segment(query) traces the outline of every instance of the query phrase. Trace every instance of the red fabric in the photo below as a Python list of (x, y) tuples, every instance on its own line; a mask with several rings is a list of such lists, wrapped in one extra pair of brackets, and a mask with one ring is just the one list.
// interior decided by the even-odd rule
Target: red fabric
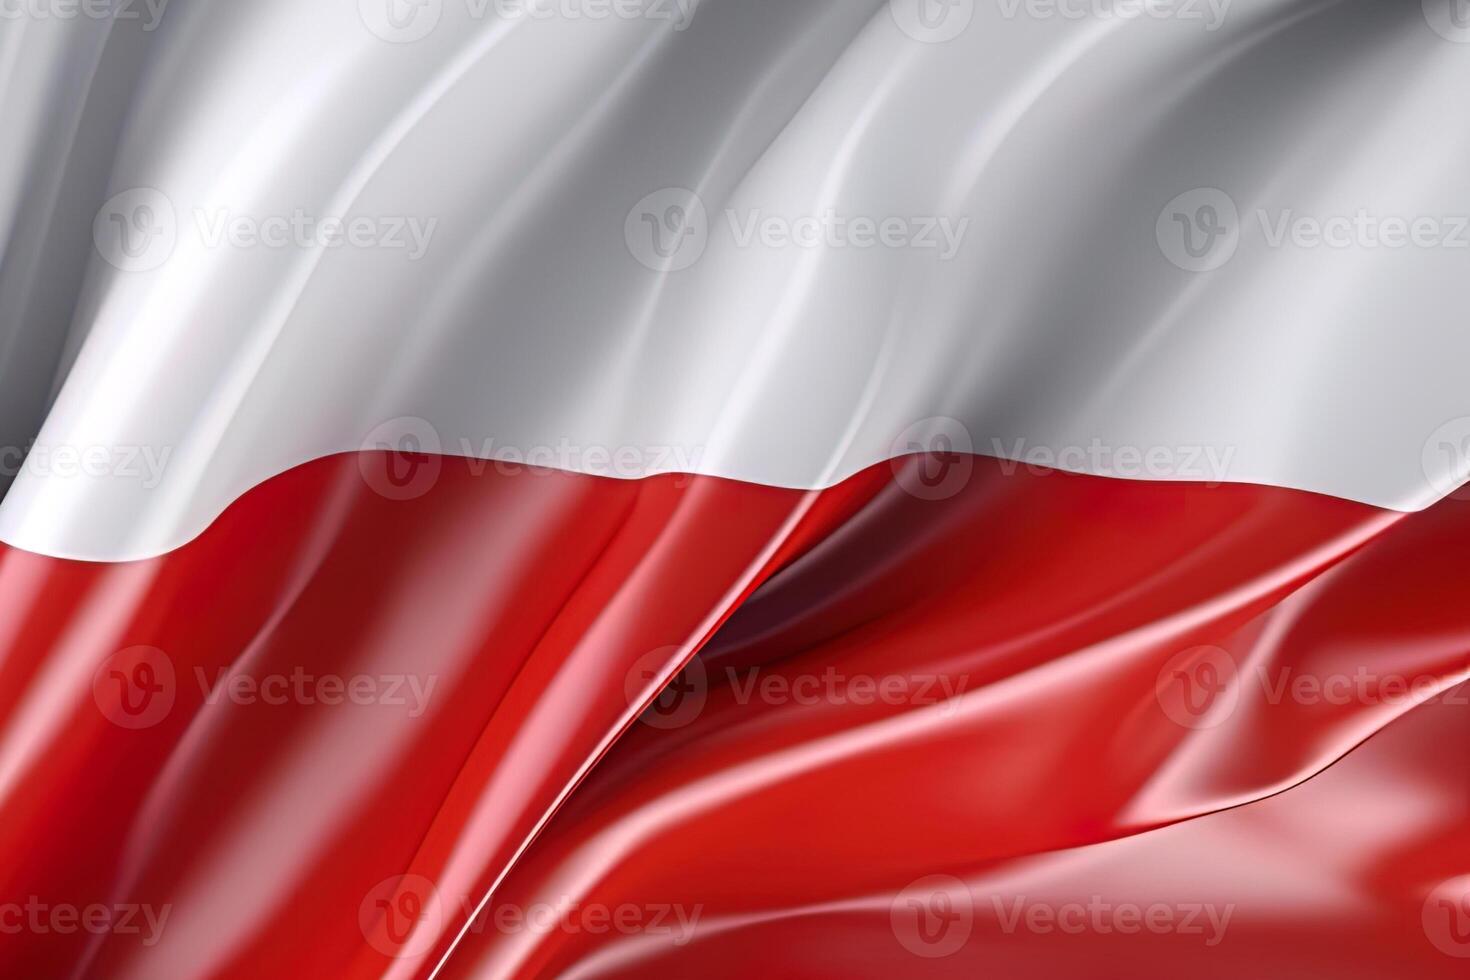
[[(392, 977), (455, 976), (1060, 976), (1299, 975), (1306, 966), (1331, 976), (1462, 975), (1470, 927), (1457, 876), (1470, 873), (1463, 705), (1418, 706), (1466, 679), (1470, 625), (1464, 598), (1470, 509), (1455, 500), (1410, 517), (1316, 495), (1265, 487), (1160, 484), (1030, 472), (983, 459), (950, 495), (911, 494), (913, 461), (880, 465), (826, 492), (802, 492), (676, 475), (631, 482), (439, 459), (433, 485), (398, 500), (376, 477), (396, 460), (371, 454), (317, 460), (250, 491), (197, 540), (160, 559), (106, 566), (0, 551), (0, 930), (4, 904), (168, 910), (157, 931), (27, 929), (0, 932), (0, 975), (33, 977)], [(1003, 929), (1012, 913), (1069, 916), (1096, 895), (1099, 903), (1235, 906), (1216, 944), (1184, 930)], [(662, 682), (698, 649), (698, 659), (661, 695)]]

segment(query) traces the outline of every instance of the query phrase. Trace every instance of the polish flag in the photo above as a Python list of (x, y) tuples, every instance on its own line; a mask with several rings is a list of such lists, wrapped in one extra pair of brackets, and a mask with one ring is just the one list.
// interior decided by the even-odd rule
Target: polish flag
[(61, 4), (40, 1), (0, 21), (0, 466), (0, 975), (32, 978), (1031, 977), (1460, 977), (1470, 956), (1469, 575), (1470, 331), (1466, 325), (1470, 133), (1446, 111), (1470, 80), (1470, 18), (1461, 0), (1395, 6), (1360, 0), (997, 0), (378, 0)]

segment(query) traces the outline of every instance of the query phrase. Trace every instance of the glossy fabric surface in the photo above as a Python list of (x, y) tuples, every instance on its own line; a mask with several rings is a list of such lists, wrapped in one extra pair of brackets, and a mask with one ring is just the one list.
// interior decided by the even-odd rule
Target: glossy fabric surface
[[(1400, 958), (1423, 976), (1459, 975), (1418, 917), (1437, 886), (1466, 871), (1465, 707), (1416, 705), (1466, 680), (1470, 625), (1463, 603), (1470, 511), (1453, 497), (1416, 516), (1275, 488), (1144, 483), (1032, 471), (977, 457), (949, 497), (922, 499), (924, 456), (875, 467), (826, 492), (789, 491), (699, 476), (626, 481), (379, 453), (322, 459), (261, 485), (193, 543), (158, 560), (85, 564), (7, 550), (0, 559), (0, 587), (11, 607), (0, 634), (0, 893), (79, 905), (132, 903), (169, 911), (157, 936), (24, 934), (0, 940), (6, 975), (128, 977), (735, 976), (780, 969), (795, 975), (967, 976), (982, 968), (1040, 977), (1106, 953), (1135, 976), (1228, 975), (1252, 961), (1274, 976), (1305, 960), (1338, 976), (1376, 976)], [(991, 896), (1060, 903), (1099, 894), (1114, 901), (1235, 904), (1217, 945), (1192, 935), (999, 932)], [(642, 929), (517, 925), (501, 911), (571, 906), (645, 916)], [(926, 945), (957, 905), (934, 905), (934, 874), (968, 882), (972, 934), (942, 957)], [(407, 500), (385, 497), (383, 478), (428, 465), (436, 476)], [(1361, 674), (1347, 699), (1282, 685)], [(270, 679), (305, 675), (309, 697), (271, 698)], [(917, 934), (901, 910), (932, 908), (937, 917)]]

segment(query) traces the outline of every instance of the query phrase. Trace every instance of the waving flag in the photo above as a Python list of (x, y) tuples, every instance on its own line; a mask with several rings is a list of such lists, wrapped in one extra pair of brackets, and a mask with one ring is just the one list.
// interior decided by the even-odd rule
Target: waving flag
[(1463, 290), (1470, 256), (1469, 134), (1452, 109), (1470, 78), (1470, 9), (1460, 0), (1388, 5), (1367, 0), (118, 0), (27, 0), (0, 18), (0, 603), (0, 973), (18, 977), (188, 978), (1237, 976), (1460, 977), (1470, 953), (1469, 511), (1470, 341)]

